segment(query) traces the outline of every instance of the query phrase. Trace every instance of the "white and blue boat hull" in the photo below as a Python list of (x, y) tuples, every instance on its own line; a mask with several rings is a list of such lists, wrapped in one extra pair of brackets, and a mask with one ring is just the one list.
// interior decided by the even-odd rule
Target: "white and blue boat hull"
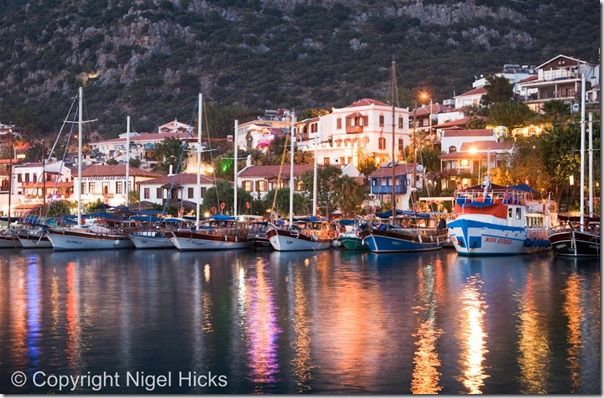
[(527, 238), (527, 233), (525, 228), (489, 223), (461, 218), (457, 219), (448, 223), (449, 236), (452, 243), (457, 252), (462, 255), (474, 256), (489, 255), (507, 255), (522, 254), (524, 250), (525, 242)]

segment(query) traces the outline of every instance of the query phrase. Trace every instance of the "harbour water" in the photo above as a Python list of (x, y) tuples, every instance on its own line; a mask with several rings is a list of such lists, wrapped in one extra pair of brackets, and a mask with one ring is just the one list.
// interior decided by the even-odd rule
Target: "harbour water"
[[(155, 387), (154, 392), (231, 393), (265, 392), (360, 393), (600, 393), (601, 351), (600, 270), (598, 261), (570, 260), (544, 255), (483, 258), (464, 258), (449, 250), (414, 255), (355, 253), (339, 251), (284, 253), (265, 251), (235, 252), (119, 251), (97, 252), (3, 251), (0, 262), (0, 392), (57, 393), (57, 387), (32, 385), (34, 373), (71, 375), (137, 372), (154, 375), (182, 372), (223, 375), (229, 380), (226, 387), (179, 386)], [(123, 378), (120, 387), (108, 387), (100, 392), (144, 393), (150, 389), (124, 385)], [(22, 370), (29, 381), (20, 389), (11, 384), (11, 373)], [(80, 385), (75, 392), (93, 391)]]

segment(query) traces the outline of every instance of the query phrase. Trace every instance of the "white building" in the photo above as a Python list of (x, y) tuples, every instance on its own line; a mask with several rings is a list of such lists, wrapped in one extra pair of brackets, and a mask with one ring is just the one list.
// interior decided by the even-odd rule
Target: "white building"
[[(126, 189), (126, 165), (92, 165), (82, 170), (81, 186), (76, 170), (74, 182), (74, 199), (77, 197), (80, 186), (82, 190), (82, 201), (85, 203), (91, 203), (99, 200), (111, 206), (125, 205), (127, 196)], [(161, 176), (161, 174), (156, 173), (136, 168), (130, 167), (129, 172), (129, 187), (130, 191), (135, 191), (138, 183)]]
[(560, 54), (537, 67), (537, 78), (530, 78), (518, 83), (518, 91), (525, 93), (524, 100), (531, 109), (537, 112), (541, 112), (545, 102), (556, 100), (568, 103), (576, 103), (580, 102), (581, 85), (581, 75), (585, 75), (587, 88), (589, 90), (596, 86), (599, 87), (599, 65), (595, 65), (579, 59)]
[[(191, 173), (182, 173), (182, 174), (163, 176), (139, 182), (140, 201), (151, 202), (158, 205), (163, 205), (166, 199), (187, 201), (197, 203), (196, 189), (197, 185), (197, 174)], [(215, 186), (214, 178), (200, 174), (199, 202), (203, 204), (203, 197), (208, 189)], [(215, 181), (224, 181), (218, 179)]]
[[(238, 173), (238, 187), (250, 193), (253, 199), (264, 199), (269, 191), (278, 188), (289, 188), (290, 172), (290, 164), (276, 165), (261, 165), (257, 166), (251, 165), (248, 160), (248, 165)], [(301, 192), (301, 176), (308, 172), (312, 172), (314, 166), (306, 165), (294, 165), (294, 192)]]
[(483, 96), (487, 93), (487, 89), (484, 87), (478, 87), (470, 90), (454, 97), (455, 99), (455, 109), (461, 109), (467, 106), (472, 106), (476, 107), (480, 105), (480, 102)]
[(493, 129), (484, 129), (464, 130), (453, 129), (449, 130), (443, 130), (441, 138), (441, 153), (452, 153), (459, 152), (463, 144), (466, 143), (482, 141), (487, 141), (496, 142), (497, 140)]
[[(391, 159), (392, 146), (392, 106), (373, 99), (361, 99), (343, 108), (333, 108), (331, 113), (319, 117), (317, 132), (309, 131), (307, 140), (299, 143), (299, 149), (306, 151), (316, 151), (316, 156), (319, 164), (328, 165), (344, 166), (351, 163), (357, 166), (366, 158), (370, 158), (380, 163)], [(409, 145), (410, 141), (409, 128), (409, 112), (407, 108), (397, 108), (395, 110), (394, 142), (397, 160), (402, 160), (404, 147)]]
[[(506, 78), (509, 82), (513, 85), (531, 76), (536, 75), (536, 70), (535, 66), (524, 65), (514, 64), (504, 64), (502, 71), (494, 74), (494, 76)], [(483, 86), (487, 85), (487, 78), (483, 75), (482, 75), (474, 81), (472, 85), (473, 88), (483, 87)]]

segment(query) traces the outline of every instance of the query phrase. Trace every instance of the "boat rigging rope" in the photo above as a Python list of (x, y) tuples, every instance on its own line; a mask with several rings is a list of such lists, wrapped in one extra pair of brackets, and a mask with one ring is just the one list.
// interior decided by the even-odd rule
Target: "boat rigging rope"
[[(281, 179), (282, 171), (286, 157), (287, 150), (288, 146), (289, 134), (286, 134), (285, 137), (284, 147), (283, 151), (277, 179), (277, 186), (274, 193), (273, 202), (271, 206), (271, 214), (275, 207), (277, 196), (279, 189), (279, 184)], [(291, 179), (294, 176), (290, 176)]]
[[(182, 163), (183, 155), (187, 146), (187, 141), (184, 139), (180, 147), (179, 157), (176, 169), (174, 174), (172, 177), (168, 194), (170, 197), (175, 183), (176, 178), (180, 171)], [(189, 127), (186, 132), (187, 136), (192, 137), (192, 126), (194, 122), (195, 118), (196, 110), (196, 104), (194, 104), (193, 108), (190, 122)], [(163, 216), (166, 212), (169, 202), (173, 198), (169, 197), (165, 202), (162, 211), (161, 215)]]

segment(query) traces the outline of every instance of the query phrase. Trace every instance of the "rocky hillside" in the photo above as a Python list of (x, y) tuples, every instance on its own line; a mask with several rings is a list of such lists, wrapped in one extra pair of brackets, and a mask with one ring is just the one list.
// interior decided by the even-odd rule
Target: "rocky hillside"
[(97, 126), (101, 133), (113, 134), (122, 128), (126, 113), (132, 114), (135, 129), (148, 130), (173, 117), (189, 122), (199, 89), (211, 100), (210, 127), (220, 133), (229, 127), (231, 118), (266, 108), (281, 107), (303, 108), (341, 105), (363, 96), (387, 98), (388, 68), (393, 54), (397, 59), (401, 100), (407, 103), (417, 88), (429, 88), (438, 100), (468, 88), (475, 74), (498, 71), (504, 63), (536, 64), (560, 52), (598, 62), (600, 4), (594, 0), (484, 0), (462, 1), (440, 0), (135, 0), (5, 0), (0, 3), (0, 122), (15, 121), (42, 132), (53, 132), (66, 111), (80, 81), (85, 84), (89, 114), (99, 119)]

